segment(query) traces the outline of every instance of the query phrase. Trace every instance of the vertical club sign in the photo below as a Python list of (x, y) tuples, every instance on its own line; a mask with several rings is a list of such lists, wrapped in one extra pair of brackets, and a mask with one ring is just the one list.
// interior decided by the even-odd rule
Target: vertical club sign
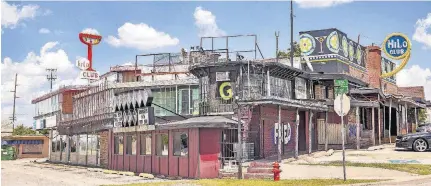
[(402, 60), (402, 61), (399, 66), (392, 71), (388, 72), (385, 73), (381, 75), (382, 78), (389, 77), (393, 76), (400, 71), (405, 67), (410, 57), (411, 53), (410, 54), (411, 48), (411, 43), (407, 36), (401, 33), (393, 33), (389, 35), (388, 35), (383, 42), (383, 44), (382, 48), (387, 57), (396, 60)]
[(79, 37), (80, 41), (86, 45), (87, 45), (87, 59), (83, 58), (77, 59), (76, 64), (77, 67), (81, 69), (80, 78), (83, 79), (95, 80), (99, 79), (99, 75), (98, 72), (93, 69), (92, 52), (92, 46), (95, 45), (99, 44), (102, 38), (102, 36), (95, 30), (91, 29), (87, 29), (79, 33)]

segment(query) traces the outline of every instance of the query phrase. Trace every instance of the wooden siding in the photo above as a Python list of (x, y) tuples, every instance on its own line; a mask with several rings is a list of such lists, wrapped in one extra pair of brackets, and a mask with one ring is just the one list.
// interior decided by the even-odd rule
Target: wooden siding
[[(327, 134), (328, 140), (328, 144), (333, 145), (335, 145), (342, 144), (341, 125), (342, 124), (338, 124), (328, 123)], [(325, 120), (322, 119), (318, 119), (318, 141), (319, 145), (321, 144), (325, 144)], [(347, 143), (347, 139), (345, 142)]]

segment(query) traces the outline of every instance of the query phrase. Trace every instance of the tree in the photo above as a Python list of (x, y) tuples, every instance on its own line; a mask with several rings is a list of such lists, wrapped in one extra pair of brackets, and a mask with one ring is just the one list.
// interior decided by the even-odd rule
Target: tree
[(19, 125), (16, 127), (15, 128), (12, 134), (13, 135), (34, 135), (36, 134), (36, 130), (35, 132), (31, 127), (26, 127), (23, 125)]
[(426, 109), (419, 109), (418, 112), (418, 122), (421, 123), (425, 123), (427, 120), (427, 114)]
[[(285, 53), (285, 51), (280, 51), (278, 52), (278, 56), (281, 58), (290, 58), (290, 54), (291, 48), (288, 48)], [(301, 52), (299, 44), (296, 42), (294, 42), (294, 49), (295, 47), (293, 55), (295, 57), (299, 57), (301, 56)]]
[[(425, 109), (417, 109), (418, 124), (421, 124), (426, 122), (427, 120), (427, 114)], [(408, 114), (409, 122), (414, 123), (416, 122), (415, 117), (415, 109), (409, 109)]]

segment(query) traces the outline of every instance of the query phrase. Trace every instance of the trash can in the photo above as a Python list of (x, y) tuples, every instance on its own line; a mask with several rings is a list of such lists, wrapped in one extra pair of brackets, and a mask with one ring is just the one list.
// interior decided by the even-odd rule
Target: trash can
[(14, 160), (16, 159), (15, 148), (12, 146), (6, 145), (2, 145), (1, 150), (1, 160)]

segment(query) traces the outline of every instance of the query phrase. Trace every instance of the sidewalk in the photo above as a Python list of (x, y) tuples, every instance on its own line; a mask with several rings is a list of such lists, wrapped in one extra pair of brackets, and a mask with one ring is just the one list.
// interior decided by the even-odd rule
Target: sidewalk
[[(336, 178), (343, 179), (343, 168), (339, 166), (326, 166), (304, 165), (281, 164), (281, 168), (282, 172), (281, 175), (281, 179), (330, 179)], [(377, 168), (361, 167), (346, 167), (346, 177), (349, 179), (393, 179), (418, 177), (417, 175), (399, 171), (382, 169)]]

